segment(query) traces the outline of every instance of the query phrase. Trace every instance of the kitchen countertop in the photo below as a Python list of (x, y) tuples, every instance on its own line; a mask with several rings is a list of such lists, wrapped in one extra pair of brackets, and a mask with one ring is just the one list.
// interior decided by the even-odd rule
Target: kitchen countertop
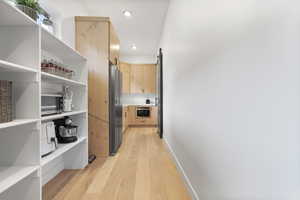
[(123, 104), (123, 106), (135, 106), (148, 107), (155, 107), (158, 105), (154, 104)]

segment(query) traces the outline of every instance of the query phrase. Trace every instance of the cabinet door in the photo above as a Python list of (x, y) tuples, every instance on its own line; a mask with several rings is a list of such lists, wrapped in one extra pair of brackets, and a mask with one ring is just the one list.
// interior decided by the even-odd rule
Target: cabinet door
[(150, 65), (143, 65), (144, 71), (144, 83), (143, 85), (145, 93), (155, 94), (156, 92), (156, 65), (148, 64)]
[(131, 65), (131, 93), (135, 93), (142, 94), (140, 93), (152, 94), (156, 93), (156, 65), (152, 64), (135, 64)]
[(108, 83), (108, 73), (109, 75), (108, 67), (109, 45), (109, 22), (101, 21), (90, 21), (77, 19), (76, 24), (76, 48), (81, 54), (87, 58), (87, 64), (89, 71), (89, 78), (88, 82), (89, 86), (89, 114), (96, 117), (108, 122), (108, 92), (109, 88)]
[(144, 69), (143, 65), (131, 65), (131, 93), (136, 94), (146, 93), (145, 92), (144, 82), (144, 78), (145, 72), (144, 74)]
[(118, 63), (119, 58), (120, 42), (114, 29), (111, 23), (110, 24), (110, 60), (113, 64), (117, 65)]
[(123, 108), (123, 123), (122, 132), (124, 133), (128, 126), (128, 108), (129, 107), (125, 106)]
[(136, 117), (135, 124), (136, 125), (143, 126), (147, 125), (147, 123), (148, 119), (146, 118), (140, 117)]
[(89, 116), (89, 155), (93, 154), (97, 156), (98, 157), (107, 157), (109, 154), (109, 124), (103, 121), (98, 119), (91, 116)]
[(136, 107), (134, 106), (128, 106), (128, 115), (126, 119), (127, 119), (127, 123), (128, 127), (130, 125), (135, 125), (136, 111)]
[(156, 126), (158, 122), (157, 120), (158, 120), (157, 116), (158, 118), (158, 107), (151, 107), (151, 116), (149, 120), (149, 123), (147, 124)]
[(131, 79), (130, 75), (131, 73), (130, 64), (124, 63), (120, 63), (120, 69), (122, 73), (122, 93), (129, 94), (130, 92), (130, 86), (131, 88), (130, 83), (131, 82), (130, 79)]

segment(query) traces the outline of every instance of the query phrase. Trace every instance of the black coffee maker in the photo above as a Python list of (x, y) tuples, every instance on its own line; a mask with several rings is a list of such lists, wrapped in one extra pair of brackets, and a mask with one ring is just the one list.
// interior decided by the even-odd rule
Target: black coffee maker
[(79, 126), (73, 125), (72, 119), (69, 117), (65, 117), (65, 118), (54, 120), (56, 135), (59, 144), (60, 143), (69, 143), (76, 142), (78, 139), (78, 135), (77, 131)]

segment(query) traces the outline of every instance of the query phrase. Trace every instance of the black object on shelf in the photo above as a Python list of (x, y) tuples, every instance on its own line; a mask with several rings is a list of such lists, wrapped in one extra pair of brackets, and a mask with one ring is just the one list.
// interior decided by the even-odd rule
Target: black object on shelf
[(65, 118), (54, 120), (55, 126), (56, 138), (57, 136), (58, 143), (62, 143), (63, 144), (75, 142), (78, 140), (77, 133), (78, 126), (76, 126), (72, 124), (72, 120), (68, 117), (65, 117)]

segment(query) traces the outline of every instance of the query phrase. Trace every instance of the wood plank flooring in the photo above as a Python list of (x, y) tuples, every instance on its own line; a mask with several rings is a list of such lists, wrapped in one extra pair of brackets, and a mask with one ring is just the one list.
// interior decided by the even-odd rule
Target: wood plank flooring
[(174, 163), (162, 140), (159, 139), (155, 128), (129, 128), (125, 134), (122, 146), (118, 154), (114, 157), (110, 157), (106, 160), (98, 159), (84, 170), (79, 171), (75, 170), (65, 170), (43, 187), (43, 200), (191, 200), (186, 188)]

